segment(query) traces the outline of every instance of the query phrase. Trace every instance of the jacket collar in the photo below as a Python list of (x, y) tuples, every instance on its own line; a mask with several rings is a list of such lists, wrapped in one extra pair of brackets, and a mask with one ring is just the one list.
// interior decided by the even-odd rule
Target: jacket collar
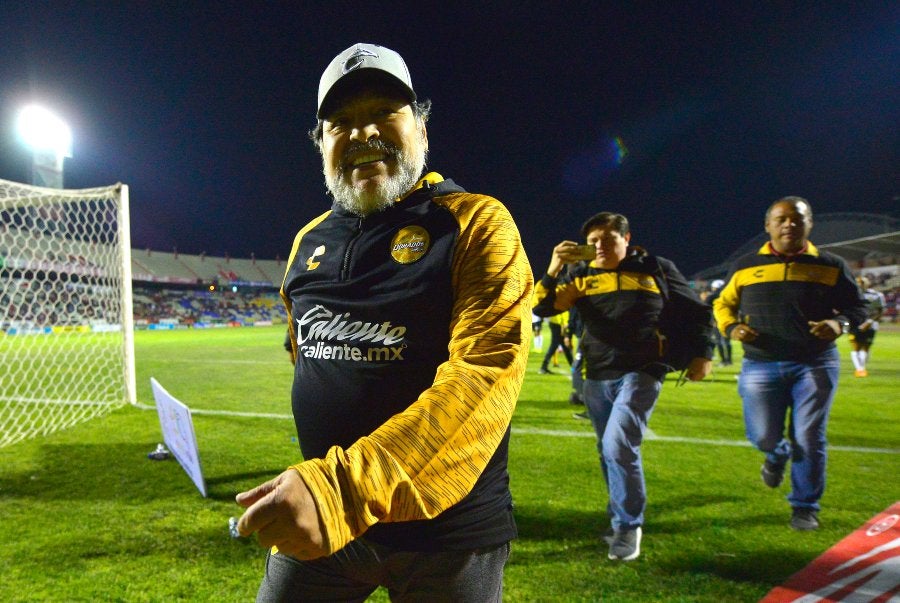
[(405, 199), (420, 189), (436, 185), (444, 181), (443, 176), (436, 172), (428, 172), (417, 182), (415, 186), (397, 200), (399, 202)]
[(818, 248), (810, 241), (808, 239), (805, 247), (800, 253), (789, 255), (779, 253), (772, 248), (769, 241), (766, 241), (759, 250), (757, 254), (764, 255), (774, 255), (782, 257), (793, 257), (803, 255), (807, 255), (817, 257), (820, 255)]

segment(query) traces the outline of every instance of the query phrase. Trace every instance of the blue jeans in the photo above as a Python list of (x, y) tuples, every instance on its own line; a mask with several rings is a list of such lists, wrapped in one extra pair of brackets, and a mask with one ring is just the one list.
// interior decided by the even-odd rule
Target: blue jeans
[[(747, 439), (756, 447), (766, 453), (766, 459), (777, 465), (784, 465), (790, 458), (792, 492), (787, 496), (791, 506), (819, 510), (819, 501), (825, 489), (826, 445), (826, 426), (838, 381), (840, 361), (838, 350), (833, 346), (809, 362), (783, 361), (761, 361), (744, 358), (738, 388), (742, 400)], [(790, 424), (785, 438), (785, 422), (788, 416), (790, 409)]]
[(646, 495), (640, 448), (647, 425), (661, 388), (662, 382), (643, 372), (630, 372), (617, 379), (603, 380), (585, 379), (583, 388), (584, 400), (597, 436), (601, 468), (607, 485), (609, 501), (607, 509), (613, 528), (617, 530), (633, 529), (643, 524)]

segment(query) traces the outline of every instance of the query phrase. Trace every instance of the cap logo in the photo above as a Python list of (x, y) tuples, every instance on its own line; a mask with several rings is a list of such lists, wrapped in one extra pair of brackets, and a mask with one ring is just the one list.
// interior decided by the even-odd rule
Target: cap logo
[(364, 49), (356, 49), (342, 64), (342, 74), (346, 74), (361, 67), (364, 63), (367, 57), (378, 58), (377, 54), (371, 51)]
[(429, 248), (430, 244), (430, 236), (424, 228), (417, 226), (409, 226), (399, 230), (392, 240), (390, 253), (392, 258), (397, 262), (401, 264), (410, 264), (419, 260), (425, 255)]

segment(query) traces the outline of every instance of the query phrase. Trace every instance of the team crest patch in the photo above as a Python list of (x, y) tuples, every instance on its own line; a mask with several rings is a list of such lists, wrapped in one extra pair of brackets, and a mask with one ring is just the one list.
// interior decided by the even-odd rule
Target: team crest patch
[(430, 246), (430, 236), (424, 228), (417, 226), (410, 226), (400, 229), (391, 242), (391, 257), (397, 262), (403, 264), (411, 264), (421, 259), (426, 253)]

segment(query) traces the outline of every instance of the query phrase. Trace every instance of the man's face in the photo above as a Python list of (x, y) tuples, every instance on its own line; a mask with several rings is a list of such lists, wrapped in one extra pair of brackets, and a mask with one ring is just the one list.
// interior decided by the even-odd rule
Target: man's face
[(587, 244), (594, 246), (597, 252), (595, 263), (599, 267), (607, 269), (615, 269), (626, 256), (628, 245), (630, 238), (630, 232), (623, 235), (616, 230), (610, 225), (594, 228), (589, 232), (586, 240)]
[(765, 223), (765, 228), (770, 238), (772, 247), (780, 253), (793, 254), (802, 250), (806, 244), (813, 223), (809, 205), (801, 201), (786, 201), (777, 203), (771, 208)]
[(416, 118), (408, 101), (386, 93), (376, 93), (365, 90), (348, 98), (326, 116), (322, 125), (322, 143), (323, 169), (327, 186), (338, 204), (356, 215), (365, 216), (388, 207), (415, 185), (424, 167), (427, 148), (427, 135), (424, 123)]

